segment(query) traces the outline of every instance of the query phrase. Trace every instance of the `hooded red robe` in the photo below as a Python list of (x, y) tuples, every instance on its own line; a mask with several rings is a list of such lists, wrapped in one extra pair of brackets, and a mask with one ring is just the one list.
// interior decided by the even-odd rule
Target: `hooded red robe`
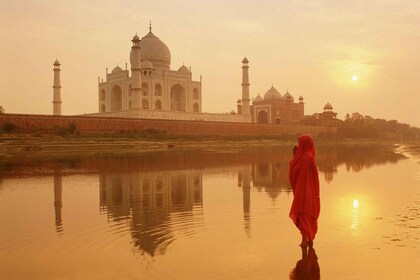
[(317, 222), (320, 212), (320, 204), (319, 181), (317, 168), (315, 162), (315, 151), (314, 142), (311, 136), (307, 135), (303, 135), (298, 138), (299, 145), (293, 158), (290, 162), (289, 178), (294, 196), (289, 216), (305, 238), (310, 240), (314, 240), (318, 227)]

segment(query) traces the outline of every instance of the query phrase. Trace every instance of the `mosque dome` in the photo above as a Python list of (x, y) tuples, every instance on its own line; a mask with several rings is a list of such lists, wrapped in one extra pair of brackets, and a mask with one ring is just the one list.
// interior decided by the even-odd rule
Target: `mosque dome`
[(253, 103), (259, 102), (263, 101), (263, 99), (258, 93), (257, 98), (256, 96), (253, 100)]
[(118, 66), (117, 66), (112, 70), (112, 74), (120, 73), (124, 71)]
[(324, 107), (324, 110), (332, 110), (333, 108), (331, 104), (330, 103), (326, 103)]
[(264, 99), (281, 99), (281, 95), (274, 87), (273, 85), (267, 92), (264, 96)]
[(144, 69), (153, 69), (153, 64), (148, 60), (143, 60), (141, 63), (141, 68)]
[(148, 60), (156, 67), (170, 69), (171, 56), (169, 48), (157, 37), (150, 31), (147, 35), (142, 38), (139, 44), (141, 48), (141, 57), (142, 61), (144, 60)]
[(183, 74), (190, 74), (190, 72), (188, 68), (184, 65), (183, 65), (178, 69), (178, 73), (179, 72)]
[(287, 91), (283, 97), (281, 98), (287, 102), (294, 102), (294, 97)]

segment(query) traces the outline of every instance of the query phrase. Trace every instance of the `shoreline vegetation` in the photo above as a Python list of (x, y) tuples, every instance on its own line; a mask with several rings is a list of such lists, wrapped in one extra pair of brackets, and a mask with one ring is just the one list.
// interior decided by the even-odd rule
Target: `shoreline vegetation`
[[(247, 136), (243, 137), (233, 136), (216, 137), (187, 135), (172, 135), (153, 130), (131, 133), (125, 133), (102, 135), (82, 135), (75, 133), (71, 134), (43, 133), (38, 132), (28, 133), (0, 133), (0, 159), (5, 160), (14, 158), (31, 157), (62, 157), (66, 155), (73, 155), (87, 156), (121, 154), (137, 154), (154, 152), (177, 151), (231, 152), (245, 150), (254, 150), (296, 145), (298, 135), (285, 135), (280, 137), (260, 136)], [(420, 142), (404, 142), (392, 140), (362, 139), (343, 138), (338, 135), (320, 135), (314, 139), (318, 145), (370, 145), (374, 144), (387, 145), (391, 148), (395, 148), (404, 145), (404, 151), (408, 149), (408, 153), (413, 154), (420, 157)]]

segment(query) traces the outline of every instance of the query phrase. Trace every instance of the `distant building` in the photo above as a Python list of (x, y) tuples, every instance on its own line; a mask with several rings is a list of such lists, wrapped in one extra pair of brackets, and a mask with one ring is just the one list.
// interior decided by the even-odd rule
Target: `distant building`
[(287, 91), (283, 96), (272, 86), (266, 93), (263, 98), (259, 95), (253, 99), (253, 103), (251, 107), (252, 122), (256, 123), (275, 124), (288, 124), (286, 125), (296, 124), (300, 123), (304, 116), (304, 108), (303, 97), (299, 97), (299, 103), (294, 102), (294, 97)]

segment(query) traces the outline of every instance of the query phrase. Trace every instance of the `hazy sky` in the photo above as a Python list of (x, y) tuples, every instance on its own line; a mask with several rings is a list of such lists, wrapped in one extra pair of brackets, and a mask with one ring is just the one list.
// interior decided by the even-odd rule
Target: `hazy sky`
[[(377, 118), (394, 119), (420, 127), (420, 0), (414, 0), (237, 0), (175, 0), (171, 1), (153, 0), (89, 1), (31, 0), (0, 0), (0, 104), (8, 113), (52, 114), (53, 61), (58, 58), (61, 64), (62, 102), (63, 115), (98, 112), (97, 77), (105, 78), (105, 68), (113, 69), (118, 62), (122, 69), (129, 58), (132, 37), (137, 31), (141, 38), (148, 32), (148, 21), (152, 21), (153, 32), (169, 47), (172, 56), (171, 69), (177, 69), (184, 63), (192, 68), (194, 81), (203, 75), (203, 112), (228, 112), (236, 109), (236, 100), (241, 98), (241, 62), (245, 54), (250, 61), (251, 96), (263, 95), (273, 85), (283, 94), (288, 90), (297, 99), (301, 94), (305, 99), (305, 114), (320, 112), (326, 102), (330, 102), (341, 119), (347, 113), (357, 112)], [(352, 81), (352, 76), (359, 76), (357, 81)]]

